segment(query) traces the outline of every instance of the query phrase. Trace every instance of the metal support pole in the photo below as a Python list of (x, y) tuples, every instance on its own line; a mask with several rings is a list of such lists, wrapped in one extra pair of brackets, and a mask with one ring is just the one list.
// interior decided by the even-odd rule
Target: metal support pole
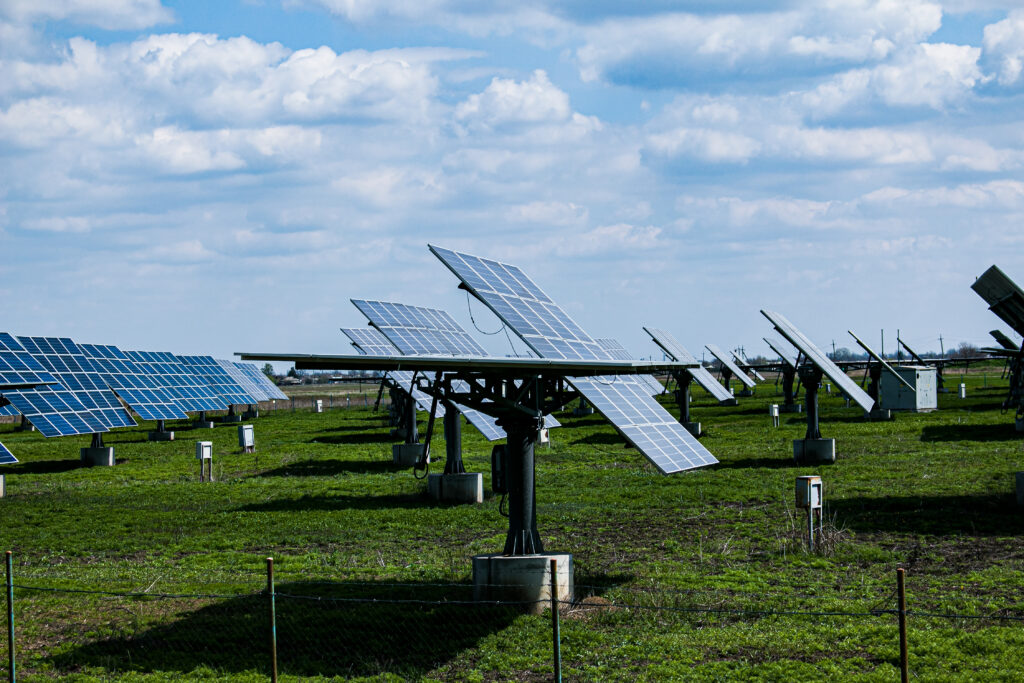
[(498, 424), (506, 430), (506, 464), (508, 492), (509, 529), (503, 555), (510, 556), (541, 554), (543, 550), (536, 523), (535, 470), (534, 448), (539, 429), (539, 419), (515, 416), (500, 419)]
[(689, 372), (683, 371), (677, 379), (677, 388), (674, 395), (676, 402), (680, 409), (680, 423), (690, 423), (690, 409), (691, 387), (693, 379)]
[(808, 508), (808, 520), (807, 524), (808, 530), (808, 544), (809, 552), (814, 552), (815, 546), (814, 509), (812, 508)]
[(823, 374), (819, 368), (806, 366), (801, 369), (801, 380), (805, 388), (805, 395), (807, 406), (807, 426), (806, 439), (821, 439), (819, 427), (818, 394), (818, 390)]
[(783, 367), (782, 376), (782, 383), (784, 399), (784, 405), (789, 406), (793, 405), (795, 401), (794, 382), (796, 374), (796, 370), (788, 366)]
[(561, 667), (560, 636), (557, 559), (553, 558), (550, 561), (550, 596), (552, 620), (553, 656), (553, 679), (558, 683), (562, 682)]
[(417, 419), (417, 404), (410, 394), (405, 401), (406, 444), (415, 444), (419, 442), (419, 437)]
[(460, 413), (453, 403), (445, 400), (444, 431), (444, 436), (446, 440), (446, 457), (444, 474), (462, 474), (466, 472), (462, 459), (462, 451), (461, 438), (462, 434)]
[(267, 589), (269, 597), (270, 617), (270, 644), (271, 682), (276, 683), (278, 679), (277, 650), (276, 627), (276, 613), (275, 596), (274, 573), (273, 558), (269, 556), (266, 560), (267, 566)]
[(12, 553), (9, 549), (6, 554), (7, 609), (8, 633), (9, 667), (9, 681), (12, 683), (16, 680), (16, 665), (15, 648), (14, 625), (14, 611), (13, 572)]
[(900, 651), (901, 683), (909, 683), (908, 653), (906, 619), (907, 621), (906, 599), (904, 577), (906, 571), (902, 568), (897, 568), (898, 600), (898, 608)]

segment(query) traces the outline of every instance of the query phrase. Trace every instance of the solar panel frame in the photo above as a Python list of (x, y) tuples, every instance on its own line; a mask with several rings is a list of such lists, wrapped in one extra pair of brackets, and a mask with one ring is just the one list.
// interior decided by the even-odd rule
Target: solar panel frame
[(163, 420), (186, 419), (187, 415), (161, 386), (151, 371), (132, 360), (119, 348), (113, 345), (79, 344), (81, 348), (107, 385), (112, 390), (123, 400), (144, 420)]
[(0, 464), (12, 464), (19, 463), (17, 459), (9, 449), (2, 443), (0, 443)]
[(755, 387), (755, 382), (742, 370), (715, 344), (706, 344), (705, 348), (717, 359), (735, 376), (741, 381), (741, 383), (749, 389)]
[(352, 303), (366, 316), (373, 326), (379, 330), (406, 355), (487, 356), (487, 352), (446, 312), (442, 310), (374, 300), (351, 299)]
[[(623, 346), (615, 338), (598, 338), (594, 340), (605, 349), (614, 359), (623, 360), (632, 360), (636, 359), (634, 355), (629, 353), (627, 349)], [(660, 394), (664, 391), (664, 386), (652, 375), (637, 375), (631, 379), (646, 385), (652, 396)], [(625, 379), (624, 375), (621, 379)]]
[(204, 382), (228, 405), (248, 406), (259, 402), (247, 393), (228, 372), (212, 356), (200, 355), (180, 355), (176, 357), (197, 377)]
[(654, 342), (672, 359), (681, 362), (691, 363), (695, 366), (686, 370), (699, 385), (713, 397), (720, 402), (734, 400), (732, 394), (704, 367), (697, 360), (672, 334), (662, 329), (644, 327), (643, 329), (649, 334)]
[(104, 421), (90, 411), (73, 393), (58, 383), (25, 390), (5, 390), (2, 395), (46, 438), (101, 433), (109, 431)]
[(259, 367), (251, 363), (239, 361), (232, 361), (234, 365), (256, 385), (262, 392), (265, 400), (288, 400), (289, 398)]
[(763, 375), (761, 375), (756, 368), (752, 367), (750, 363), (736, 352), (735, 350), (731, 350), (730, 352), (737, 365), (746, 373), (753, 375), (756, 380), (762, 382), (766, 381)]
[(381, 331), (374, 327), (369, 326), (361, 328), (339, 328), (349, 338), (353, 346), (366, 355), (375, 356), (390, 356), (400, 354), (398, 348), (393, 345)]
[(252, 404), (258, 404), (261, 400), (265, 400), (266, 395), (262, 386), (258, 385), (245, 373), (230, 360), (215, 358), (215, 360), (227, 374), (245, 393), (253, 399)]
[(159, 384), (185, 413), (194, 413), (229, 409), (228, 405), (203, 381), (198, 377), (172, 353), (164, 351), (125, 351), (129, 358), (151, 371)]
[[(456, 275), (467, 289), (481, 300), (541, 358), (584, 360), (615, 360), (528, 277), (517, 267), (429, 245), (430, 250)], [(718, 462), (712, 455), (636, 382), (617, 382), (614, 378), (565, 378), (646, 457), (663, 473), (672, 473)]]
[(873, 409), (875, 401), (849, 377), (815, 345), (781, 314), (761, 309), (761, 313), (772, 323), (778, 333), (799, 350), (808, 361), (819, 369), (827, 376), (848, 396), (868, 413)]
[(1017, 333), (1024, 336), (1024, 291), (998, 267), (993, 265), (982, 274), (970, 287), (989, 304), (990, 310), (1003, 320)]
[(51, 384), (58, 383), (56, 378), (44, 368), (42, 364), (32, 356), (14, 336), (6, 332), (0, 334), (0, 385)]
[(763, 339), (768, 346), (777, 354), (778, 354), (781, 360), (792, 368), (796, 370), (798, 357), (790, 355), (778, 341), (763, 337)]

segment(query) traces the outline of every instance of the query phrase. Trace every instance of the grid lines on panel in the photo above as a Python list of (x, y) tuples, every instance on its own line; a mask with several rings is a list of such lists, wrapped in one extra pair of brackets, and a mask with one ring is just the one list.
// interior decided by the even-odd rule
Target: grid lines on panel
[(56, 378), (51, 374), (9, 333), (0, 333), (0, 385), (38, 384), (57, 383)]
[(262, 400), (267, 400), (265, 390), (231, 361), (224, 359), (215, 359), (216, 362), (224, 371), (251, 399), (250, 403), (257, 403)]
[(227, 405), (209, 386), (193, 373), (173, 354), (169, 352), (135, 351), (125, 351), (129, 358), (152, 371), (160, 385), (175, 402), (186, 412), (200, 412), (228, 409)]
[(81, 348), (107, 385), (111, 389), (122, 399), (144, 420), (163, 420), (186, 419), (187, 415), (177, 405), (168, 393), (161, 387), (157, 379), (150, 370), (132, 360), (116, 346), (109, 345), (81, 344)]
[(372, 356), (390, 356), (399, 355), (400, 351), (378, 330), (372, 327), (363, 328), (341, 328), (342, 333), (346, 335), (361, 354)]
[[(631, 354), (616, 340), (612, 338), (599, 338), (594, 340), (611, 355), (613, 359), (620, 360), (635, 360), (636, 358)], [(647, 386), (649, 392), (652, 396), (664, 392), (664, 387), (653, 375), (637, 375), (634, 379)], [(619, 378), (621, 381), (627, 378), (624, 376)]]
[(0, 443), (0, 464), (11, 464), (19, 462), (15, 457), (4, 445), (5, 444)]
[(210, 356), (194, 355), (196, 356), (177, 356), (180, 361), (194, 374), (203, 381), (226, 403), (230, 405), (249, 405), (257, 402), (237, 382), (215, 359)]
[(257, 366), (251, 363), (236, 361), (232, 363), (255, 384), (262, 392), (265, 400), (288, 400), (288, 396)]
[(352, 302), (367, 318), (379, 330), (405, 355), (487, 356), (486, 351), (446, 312), (441, 310), (380, 301), (352, 300)]
[(686, 370), (696, 382), (718, 401), (732, 400), (732, 394), (704, 367), (695, 358), (672, 334), (662, 329), (644, 327), (645, 331), (649, 334), (654, 342), (671, 358), (679, 362), (691, 363), (698, 366)]

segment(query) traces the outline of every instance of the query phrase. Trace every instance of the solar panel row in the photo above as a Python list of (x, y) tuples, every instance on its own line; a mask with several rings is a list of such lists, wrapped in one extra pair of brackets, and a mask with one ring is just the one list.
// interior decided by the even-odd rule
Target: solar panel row
[(113, 390), (144, 420), (164, 420), (187, 419), (186, 413), (176, 405), (172, 397), (160, 387), (151, 370), (132, 360), (116, 346), (106, 345), (82, 344), (81, 348), (101, 375), (107, 386)]
[(487, 356), (486, 352), (446, 311), (380, 301), (352, 300), (353, 304), (396, 346), (408, 355)]
[(730, 392), (724, 387), (688, 351), (675, 337), (665, 330), (645, 327), (644, 330), (651, 336), (653, 341), (671, 358), (679, 362), (691, 363), (697, 367), (686, 368), (692, 378), (718, 401), (726, 401), (732, 399)]
[(711, 344), (707, 344), (705, 347), (717, 360), (748, 388), (753, 388), (755, 385), (754, 381), (749, 378), (717, 345)]
[(225, 410), (229, 407), (207, 384), (194, 374), (190, 370), (179, 358), (170, 352), (125, 351), (129, 358), (150, 370), (159, 384), (181, 409), (187, 412), (197, 412)]
[(245, 391), (223, 366), (210, 356), (198, 355), (178, 356), (179, 360), (194, 374), (208, 385), (219, 398), (226, 404), (239, 406), (252, 404), (257, 402)]

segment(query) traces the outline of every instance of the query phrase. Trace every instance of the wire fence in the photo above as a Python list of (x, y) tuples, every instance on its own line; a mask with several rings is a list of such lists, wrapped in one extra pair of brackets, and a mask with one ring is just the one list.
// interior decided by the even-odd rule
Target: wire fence
[[(154, 591), (156, 582), (124, 586), (120, 580), (91, 581), (29, 570), (23, 580), (15, 576), (8, 553), (6, 638), (8, 679), (84, 675), (104, 678), (152, 673), (173, 677), (336, 677), (450, 680), (561, 680), (561, 675), (584, 680), (670, 677), (673, 667), (714, 656), (802, 657), (792, 637), (794, 623), (807, 642), (837, 648), (831, 656), (839, 656), (843, 639), (864, 639), (863, 623), (872, 624), (872, 645), (860, 644), (855, 651), (911, 673), (906, 630), (940, 628), (962, 634), (992, 625), (1024, 628), (1024, 607), (1018, 594), (956, 613), (938, 609), (938, 602), (923, 599), (924, 610), (907, 609), (901, 581), (889, 592), (861, 591), (849, 595), (751, 592), (576, 584), (574, 600), (563, 594), (552, 602), (550, 590), (535, 600), (476, 600), (481, 587), (463, 583), (305, 580), (291, 576), (275, 580), (269, 560), (267, 575), (212, 576), (207, 590), (195, 590), (195, 583)], [(492, 586), (488, 598), (507, 587)]]

